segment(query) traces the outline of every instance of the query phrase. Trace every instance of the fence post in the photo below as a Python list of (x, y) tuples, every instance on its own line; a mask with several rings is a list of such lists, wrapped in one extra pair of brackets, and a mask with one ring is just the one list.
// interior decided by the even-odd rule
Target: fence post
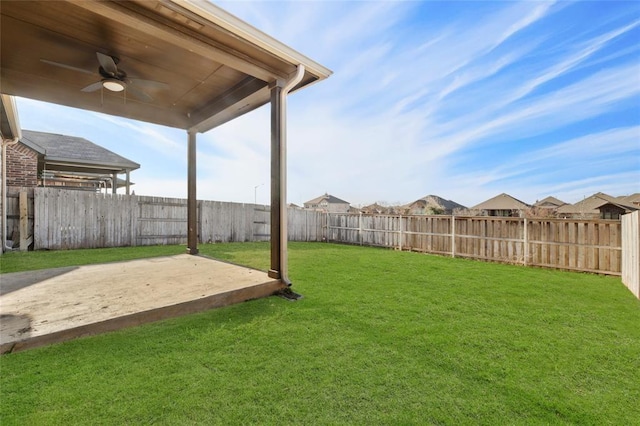
[(402, 215), (400, 215), (399, 218), (399, 250), (402, 251), (403, 247), (403, 228)]
[(453, 214), (451, 217), (451, 256), (455, 258), (455, 217)]
[(27, 251), (29, 246), (33, 240), (33, 236), (29, 236), (28, 217), (28, 195), (26, 191), (21, 190), (19, 193), (19, 222), (20, 242), (19, 240), (20, 251)]
[(524, 218), (524, 226), (523, 233), (524, 231), (524, 236), (523, 240), (524, 240), (523, 254), (524, 258), (523, 259), (523, 266), (527, 266), (529, 254), (528, 237), (528, 225), (527, 227), (528, 220), (525, 216)]
[(621, 217), (621, 231), (622, 235), (621, 256), (621, 268), (622, 282), (636, 297), (640, 299), (640, 210), (635, 212), (626, 214)]
[(327, 210), (326, 215), (326, 239), (325, 237), (326, 242), (329, 242), (330, 240), (331, 235), (330, 224), (330, 214)]
[(362, 230), (362, 213), (360, 210), (359, 214), (358, 231), (358, 235), (359, 243), (362, 247), (363, 243)]

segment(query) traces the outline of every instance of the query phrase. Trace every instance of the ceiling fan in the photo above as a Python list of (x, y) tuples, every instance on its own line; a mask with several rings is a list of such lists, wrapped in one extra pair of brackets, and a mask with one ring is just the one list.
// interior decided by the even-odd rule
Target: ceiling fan
[[(168, 89), (169, 85), (165, 83), (156, 81), (133, 78), (129, 78), (124, 70), (118, 68), (119, 58), (96, 52), (99, 65), (98, 72), (102, 79), (81, 89), (84, 92), (93, 92), (103, 88), (113, 92), (118, 92), (125, 91), (139, 100), (147, 102), (152, 102), (154, 98), (136, 86), (144, 87), (150, 89)], [(60, 67), (88, 74), (95, 75), (92, 71), (44, 59), (41, 59), (41, 62)]]

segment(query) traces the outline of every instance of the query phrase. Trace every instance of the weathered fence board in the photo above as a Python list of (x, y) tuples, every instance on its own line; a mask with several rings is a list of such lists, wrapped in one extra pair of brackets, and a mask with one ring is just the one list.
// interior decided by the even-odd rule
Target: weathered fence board
[[(325, 216), (322, 212), (290, 208), (288, 211), (288, 239), (291, 241), (310, 241), (312, 242), (323, 241), (324, 237), (324, 230), (326, 226), (325, 221)], [(266, 214), (266, 219), (268, 222), (270, 215)], [(263, 207), (268, 208), (268, 206)]]
[(8, 240), (14, 248), (18, 247), (22, 250), (27, 250), (32, 241), (29, 241), (29, 237), (32, 237), (34, 224), (34, 192), (33, 188), (16, 187), (7, 187), (7, 219), (5, 232)]
[(34, 207), (35, 220), (34, 227), (34, 249), (62, 249), (130, 246), (135, 244), (132, 227), (132, 212), (135, 207), (135, 197), (115, 194), (105, 194), (49, 188), (35, 188)]
[(186, 200), (181, 199), (145, 196), (143, 197), (136, 197), (135, 211), (131, 213), (132, 223), (131, 233), (135, 236), (136, 245), (181, 244), (186, 243), (187, 233), (187, 207)]
[[(200, 215), (200, 241), (205, 243), (228, 242), (244, 242), (253, 241), (253, 236), (255, 232), (254, 222), (258, 221), (258, 215), (262, 216), (259, 211), (259, 206), (252, 204), (232, 203), (213, 201), (202, 201), (198, 204)], [(268, 216), (265, 221), (268, 223)], [(184, 227), (186, 230), (186, 221)]]
[[(171, 244), (186, 244), (187, 206), (185, 199), (105, 194), (50, 188), (36, 188), (34, 212), (35, 249), (61, 249)], [(260, 205), (212, 201), (199, 201), (197, 205), (199, 242), (230, 242), (268, 241), (270, 237), (270, 211), (268, 206)], [(326, 224), (324, 215), (320, 212), (295, 209), (288, 209), (289, 239), (300, 241), (323, 241)]]
[(591, 220), (527, 219), (528, 230), (525, 242), (529, 245), (527, 264), (562, 269), (613, 274), (619, 275), (621, 271), (620, 259), (621, 253), (620, 222), (607, 220)]
[[(638, 260), (623, 258), (623, 237), (627, 238), (629, 231), (621, 229), (621, 222), (609, 220), (576, 220), (482, 217), (426, 216), (406, 216), (327, 213), (291, 208), (288, 212), (288, 234), (291, 241), (326, 241), (375, 246), (510, 263), (620, 275), (623, 267)], [(34, 198), (34, 245), (36, 249), (60, 249), (186, 243), (186, 199), (102, 194), (51, 188), (36, 188)], [(268, 241), (270, 232), (269, 206), (211, 201), (198, 201), (198, 240), (204, 243), (258, 241)]]
[(621, 275), (621, 226), (619, 221), (607, 220), (575, 220), (487, 217), (419, 216), (376, 216), (334, 213), (329, 215), (328, 228), (329, 241), (369, 245), (495, 261), (553, 268)]
[(622, 257), (621, 261), (622, 267), (622, 281), (636, 297), (640, 298), (640, 210), (630, 214), (622, 215)]

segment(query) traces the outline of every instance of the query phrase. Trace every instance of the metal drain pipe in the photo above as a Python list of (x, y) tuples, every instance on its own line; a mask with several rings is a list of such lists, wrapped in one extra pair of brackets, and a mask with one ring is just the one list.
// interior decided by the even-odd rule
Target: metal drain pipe
[[(299, 64), (294, 75), (288, 81), (282, 82), (276, 82), (275, 87), (271, 90), (279, 90), (278, 97), (278, 104), (275, 112), (275, 118), (272, 113), (272, 137), (279, 141), (279, 149), (277, 155), (279, 185), (276, 185), (279, 192), (276, 197), (279, 203), (279, 254), (278, 252), (279, 265), (274, 265), (273, 264), (273, 257), (274, 253), (272, 252), (272, 267), (277, 266), (277, 271), (269, 271), (275, 273), (271, 276), (279, 275), (279, 279), (287, 286), (292, 286), (288, 276), (288, 256), (287, 243), (288, 239), (287, 222), (288, 218), (287, 211), (287, 131), (286, 123), (287, 115), (287, 95), (303, 78), (305, 71), (304, 65)], [(275, 190), (273, 182), (274, 178), (272, 174), (272, 191)], [(272, 194), (272, 204), (274, 199), (274, 194)], [(272, 233), (274, 228), (272, 225)]]

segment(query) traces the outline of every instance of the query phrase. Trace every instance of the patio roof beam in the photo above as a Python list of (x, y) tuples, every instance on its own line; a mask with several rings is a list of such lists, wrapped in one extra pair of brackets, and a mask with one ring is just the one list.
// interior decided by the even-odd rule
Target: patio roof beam
[(268, 93), (268, 84), (261, 80), (250, 77), (247, 78), (215, 100), (205, 107), (191, 114), (190, 118), (194, 124), (189, 130), (203, 133), (228, 121), (239, 112), (246, 113), (265, 104), (265, 99), (269, 100)]
[[(210, 39), (206, 39), (196, 30), (190, 31), (184, 28), (177, 29), (171, 21), (156, 14), (151, 18), (148, 11), (132, 2), (126, 2), (122, 4), (114, 2), (90, 2), (73, 2), (77, 6), (90, 10), (106, 18), (114, 20), (120, 24), (144, 31), (177, 46), (226, 65), (246, 74), (260, 79), (264, 81), (271, 81), (285, 76), (265, 64), (260, 63), (221, 45)], [(175, 9), (176, 5), (171, 3), (172, 9)]]

